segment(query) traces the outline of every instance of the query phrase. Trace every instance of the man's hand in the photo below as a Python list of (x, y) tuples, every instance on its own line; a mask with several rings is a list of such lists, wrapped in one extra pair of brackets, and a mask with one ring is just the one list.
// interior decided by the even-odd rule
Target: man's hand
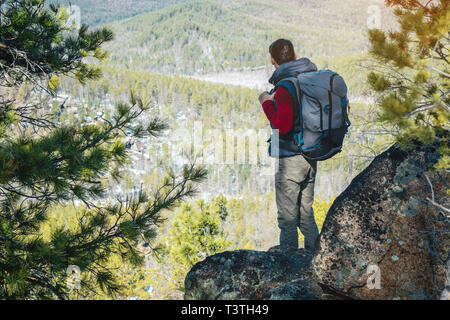
[(274, 93), (271, 95), (266, 91), (262, 93), (259, 97), (260, 104), (263, 104), (263, 102), (269, 100), (273, 101), (274, 99), (275, 93)]

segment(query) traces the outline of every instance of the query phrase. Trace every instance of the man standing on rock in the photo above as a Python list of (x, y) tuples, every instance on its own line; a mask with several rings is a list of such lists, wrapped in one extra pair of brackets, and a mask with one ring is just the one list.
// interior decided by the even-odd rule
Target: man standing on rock
[(307, 72), (317, 71), (316, 65), (306, 58), (297, 59), (293, 45), (290, 40), (280, 39), (272, 43), (269, 49), (272, 63), (276, 69), (269, 81), (275, 88), (272, 93), (264, 92), (259, 96), (259, 100), (266, 115), (273, 129), (279, 132), (279, 144), (271, 144), (269, 150), (270, 156), (279, 158), (279, 167), (275, 176), (276, 198), (278, 213), (278, 223), (280, 230), (280, 243), (277, 247), (283, 249), (298, 248), (298, 227), (303, 234), (306, 251), (312, 253), (318, 234), (318, 229), (316, 224), (312, 207), (314, 196), (314, 188), (317, 166), (317, 162), (309, 160), (303, 157), (299, 148), (295, 143), (292, 134), (298, 113), (298, 103), (295, 98), (295, 89), (287, 83), (282, 83), (283, 79)]

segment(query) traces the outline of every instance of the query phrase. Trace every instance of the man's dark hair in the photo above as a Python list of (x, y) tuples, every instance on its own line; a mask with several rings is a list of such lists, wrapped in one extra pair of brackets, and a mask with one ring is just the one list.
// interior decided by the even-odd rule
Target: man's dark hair
[(278, 39), (270, 45), (269, 50), (270, 53), (272, 57), (278, 65), (280, 65), (284, 63), (289, 62), (295, 59), (295, 54), (294, 47), (291, 41), (284, 39)]

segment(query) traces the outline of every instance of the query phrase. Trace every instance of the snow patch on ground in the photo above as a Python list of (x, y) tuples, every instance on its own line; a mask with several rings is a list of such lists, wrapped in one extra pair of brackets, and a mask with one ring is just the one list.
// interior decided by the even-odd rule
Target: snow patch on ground
[(247, 87), (253, 89), (268, 90), (273, 87), (268, 83), (268, 79), (269, 79), (273, 70), (268, 71), (265, 67), (263, 68), (257, 68), (252, 70), (240, 71), (228, 71), (198, 75), (188, 76), (189, 78), (216, 83)]
[[(198, 75), (186, 76), (186, 77), (209, 82), (223, 84), (246, 87), (263, 91), (270, 91), (273, 87), (268, 81), (274, 71), (272, 68), (264, 67), (257, 68), (243, 71), (227, 71)], [(362, 95), (350, 95), (349, 98), (352, 103), (362, 103), (371, 105), (375, 103), (375, 98)]]

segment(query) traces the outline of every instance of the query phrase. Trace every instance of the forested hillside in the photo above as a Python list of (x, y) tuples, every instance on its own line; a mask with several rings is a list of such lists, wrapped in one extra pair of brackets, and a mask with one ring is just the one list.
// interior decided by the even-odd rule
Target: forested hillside
[(247, 68), (266, 65), (268, 57), (268, 44), (280, 37), (292, 39), (299, 56), (307, 56), (313, 59), (340, 58), (367, 51), (367, 8), (372, 5), (379, 5), (380, 12), (383, 16), (382, 23), (386, 25), (390, 22), (381, 1), (365, 0), (339, 2), (326, 0), (320, 1), (307, 0), (303, 1), (289, 0), (278, 2), (264, 0), (234, 1), (194, 1), (169, 7), (160, 11), (143, 14), (127, 20), (111, 24), (117, 39), (108, 47), (111, 54), (110, 62), (114, 65), (127, 68), (167, 74), (195, 74), (233, 69)]
[(81, 22), (89, 25), (90, 26), (97, 26), (109, 22), (127, 18), (142, 13), (160, 9), (177, 3), (189, 1), (190, 0), (111, 0), (52, 0), (47, 2), (49, 3), (59, 4), (63, 6), (76, 5), (81, 9)]
[[(159, 165), (165, 163), (178, 167), (189, 160), (189, 156), (194, 150), (194, 142), (193, 135), (196, 124), (202, 126), (202, 152), (204, 164), (209, 164), (210, 177), (202, 188), (203, 195), (213, 197), (217, 194), (238, 195), (250, 188), (254, 194), (264, 194), (273, 190), (273, 175), (262, 175), (267, 168), (267, 158), (258, 157), (258, 164), (233, 162), (226, 164), (224, 158), (217, 162), (214, 158), (220, 146), (227, 143), (225, 132), (230, 130), (237, 138), (248, 130), (252, 130), (258, 134), (257, 149), (258, 154), (266, 155), (267, 145), (266, 141), (270, 134), (267, 120), (255, 98), (259, 92), (245, 87), (228, 86), (174, 76), (154, 75), (144, 72), (105, 68), (104, 78), (85, 86), (78, 86), (72, 81), (63, 81), (60, 89), (70, 97), (65, 103), (65, 108), (60, 110), (59, 105), (67, 98), (54, 100), (52, 114), (63, 122), (87, 123), (100, 121), (100, 115), (110, 120), (111, 114), (112, 102), (125, 98), (130, 90), (147, 99), (156, 106), (160, 117), (168, 121), (170, 128), (158, 143), (150, 145), (146, 140), (129, 139), (135, 162), (119, 190), (115, 182), (111, 180), (110, 189), (124, 192), (138, 186), (141, 180), (148, 183), (164, 173), (165, 168)], [(373, 121), (374, 117), (369, 105), (363, 101), (352, 103), (352, 118), (353, 124), (342, 154), (328, 161), (320, 163), (319, 177), (316, 188), (317, 193), (327, 198), (334, 196), (343, 190), (351, 180), (376, 154), (387, 146), (391, 140), (385, 129), (377, 126)], [(249, 160), (248, 137), (244, 137), (232, 143), (235, 149), (241, 140), (247, 145), (245, 158)], [(233, 148), (234, 160), (240, 156)], [(220, 135), (213, 135), (215, 129)]]
[[(265, 0), (252, 1), (196, 1), (180, 4), (110, 24), (115, 32), (115, 39), (108, 48), (110, 57), (106, 63), (105, 76), (100, 82), (90, 84), (84, 88), (63, 81), (61, 89), (73, 99), (66, 104), (82, 101), (85, 106), (75, 114), (68, 109), (60, 115), (64, 120), (76, 118), (80, 121), (91, 121), (98, 118), (98, 114), (108, 113), (107, 102), (125, 98), (130, 89), (149, 99), (159, 108), (161, 116), (167, 118), (171, 129), (158, 149), (146, 149), (146, 142), (132, 141), (131, 147), (139, 151), (137, 160), (139, 170), (127, 176), (126, 182), (118, 192), (128, 189), (139, 181), (148, 181), (147, 176), (155, 176), (155, 172), (162, 173), (161, 162), (180, 163), (180, 151), (191, 152), (193, 145), (185, 143), (186, 133), (192, 134), (195, 121), (201, 122), (206, 140), (204, 144), (204, 156), (211, 155), (218, 143), (208, 136), (207, 130), (243, 130), (268, 131), (260, 140), (264, 142), (269, 135), (267, 121), (256, 100), (259, 91), (231, 86), (216, 85), (170, 75), (181, 75), (217, 71), (220, 83), (220, 69), (242, 69), (268, 64), (267, 46), (278, 37), (292, 38), (296, 44), (298, 55), (309, 55), (320, 68), (330, 68), (342, 74), (347, 81), (351, 95), (353, 124), (350, 138), (342, 155), (321, 165), (320, 175), (325, 179), (318, 179), (317, 192), (328, 198), (339, 193), (376, 153), (390, 142), (389, 137), (379, 134), (387, 131), (374, 126), (367, 86), (364, 80), (367, 76), (366, 71), (362, 66), (366, 57), (367, 43), (365, 34), (368, 6), (380, 1), (359, 1), (338, 5), (329, 1), (283, 1), (281, 6)], [(273, 182), (265, 176), (259, 176), (262, 170), (248, 164), (211, 166), (208, 182), (202, 190), (203, 194), (213, 196), (218, 193), (230, 195), (240, 193), (251, 186), (256, 193), (263, 194), (273, 188)], [(155, 154), (160, 159), (151, 163), (143, 158), (152, 159)], [(266, 143), (260, 143), (258, 148), (266, 149)], [(268, 75), (271, 69), (266, 67)], [(319, 27), (310, 28), (311, 24)], [(176, 150), (177, 155), (170, 155)]]

